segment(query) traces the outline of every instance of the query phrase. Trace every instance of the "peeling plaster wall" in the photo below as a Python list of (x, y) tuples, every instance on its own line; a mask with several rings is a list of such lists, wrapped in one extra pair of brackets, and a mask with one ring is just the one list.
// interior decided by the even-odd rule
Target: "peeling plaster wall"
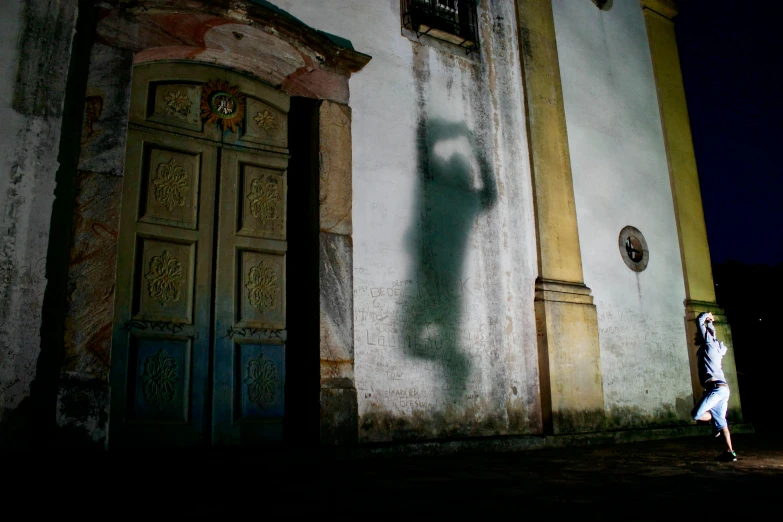
[(353, 199), (355, 376), (358, 395), (360, 441), (540, 432), (541, 426), (533, 297), (536, 263), (532, 197), (513, 1), (489, 0), (480, 1), (481, 45), (480, 58), (442, 44), (415, 42), (401, 34), (399, 1), (342, 0), (329, 2), (280, 0), (274, 3), (315, 28), (350, 39), (355, 48), (374, 57), (370, 63), (350, 80), (353, 147)]
[(0, 129), (0, 436), (2, 443), (11, 445), (29, 420), (31, 382), (35, 379), (39, 353), (43, 297), (47, 282), (45, 270), (51, 214), (55, 185), (65, 89), (77, 11), (75, 1), (8, 0), (0, 4), (0, 118), (4, 122)]
[[(592, 2), (553, 1), (585, 281), (593, 291), (599, 315), (599, 333), (605, 402), (611, 428), (690, 422), (689, 411), (693, 405), (684, 317), (685, 291), (669, 175), (643, 13), (638, 0), (615, 0), (609, 10), (600, 11)], [(650, 249), (648, 268), (640, 273), (627, 268), (618, 249), (618, 234), (628, 224), (642, 231)]]

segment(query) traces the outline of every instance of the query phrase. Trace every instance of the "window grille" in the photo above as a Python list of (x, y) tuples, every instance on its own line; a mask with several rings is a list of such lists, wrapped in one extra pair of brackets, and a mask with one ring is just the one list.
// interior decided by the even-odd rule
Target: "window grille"
[(407, 28), (415, 31), (417, 35), (426, 34), (455, 44), (465, 48), (467, 53), (478, 50), (478, 33), (476, 9), (476, 0), (402, 0), (403, 14), (403, 25)]

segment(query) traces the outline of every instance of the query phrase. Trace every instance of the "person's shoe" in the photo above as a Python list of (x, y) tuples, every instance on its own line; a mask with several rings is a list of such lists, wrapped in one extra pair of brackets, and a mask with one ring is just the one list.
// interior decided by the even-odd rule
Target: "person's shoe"
[(737, 459), (736, 452), (732, 451), (726, 451), (717, 456), (715, 460), (721, 462), (733, 462), (737, 461)]
[(722, 430), (713, 430), (713, 432), (712, 436), (715, 438), (720, 438), (722, 434)]

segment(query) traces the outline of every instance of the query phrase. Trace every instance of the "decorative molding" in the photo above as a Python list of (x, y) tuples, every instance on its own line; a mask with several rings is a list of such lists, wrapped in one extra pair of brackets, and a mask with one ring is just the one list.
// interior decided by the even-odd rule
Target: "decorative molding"
[(277, 400), (277, 391), (280, 380), (277, 366), (274, 362), (264, 357), (261, 353), (258, 357), (249, 361), (246, 370), (247, 377), (244, 381), (248, 388), (248, 396), (251, 402), (255, 403), (260, 409), (264, 409), (274, 404)]
[(175, 159), (172, 158), (168, 163), (161, 163), (157, 169), (157, 175), (153, 182), (155, 186), (155, 198), (170, 211), (176, 206), (184, 206), (185, 202), (185, 197), (190, 188), (185, 169), (176, 163)]
[(583, 284), (549, 280), (538, 278), (535, 283), (535, 288), (534, 301), (546, 301), (593, 305), (593, 298), (591, 289)]
[(236, 132), (236, 128), (242, 126), (245, 110), (245, 96), (239, 93), (238, 87), (230, 85), (226, 82), (218, 79), (210, 81), (203, 85), (201, 103), (201, 116), (207, 124), (216, 123), (224, 130), (230, 129), (232, 132)]
[(154, 355), (149, 356), (145, 359), (144, 366), (144, 371), (142, 375), (143, 385), (143, 396), (144, 400), (159, 409), (164, 405), (172, 402), (175, 397), (175, 390), (177, 378), (177, 367), (176, 360), (172, 357), (166, 354), (162, 348)]
[(274, 175), (267, 175), (251, 181), (251, 190), (247, 197), (250, 203), (250, 213), (255, 217), (259, 219), (262, 224), (266, 224), (267, 221), (277, 219), (279, 213), (280, 203), (278, 186), (279, 181)]
[(169, 91), (167, 94), (165, 94), (163, 99), (166, 105), (168, 114), (172, 116), (178, 114), (186, 117), (192, 104), (187, 95), (182, 93), (179, 89)]
[(166, 306), (169, 301), (175, 301), (179, 299), (180, 295), (179, 289), (182, 284), (182, 266), (180, 261), (171, 256), (165, 249), (161, 255), (152, 257), (149, 266), (150, 270), (145, 277), (149, 282), (148, 289), (150, 297), (157, 300), (162, 306)]
[[(307, 25), (284, 10), (275, 6), (270, 2), (242, 1), (227, 7), (227, 4), (210, 0), (134, 0), (133, 6), (123, 6), (114, 12), (119, 12), (126, 18), (130, 15), (139, 18), (150, 14), (175, 13), (181, 16), (191, 13), (197, 13), (209, 22), (215, 19), (228, 20), (232, 23), (241, 23), (260, 28), (269, 33), (277, 35), (285, 42), (297, 42), (299, 46), (320, 57), (319, 61), (321, 65), (346, 76), (359, 71), (371, 60), (372, 56), (356, 51), (349, 40), (319, 30)], [(109, 33), (116, 26), (105, 24), (105, 33)], [(120, 37), (126, 35), (106, 34), (124, 42)], [(203, 27), (210, 28), (206, 21)]]
[(258, 309), (262, 314), (277, 306), (278, 277), (274, 269), (268, 266), (265, 261), (261, 261), (259, 265), (251, 268), (248, 273), (248, 280), (244, 287), (248, 290), (248, 300), (250, 304)]
[(260, 111), (254, 116), (254, 120), (259, 128), (260, 128), (268, 135), (273, 133), (271, 132), (278, 128), (278, 124), (276, 116), (268, 110), (263, 110), (265, 111)]

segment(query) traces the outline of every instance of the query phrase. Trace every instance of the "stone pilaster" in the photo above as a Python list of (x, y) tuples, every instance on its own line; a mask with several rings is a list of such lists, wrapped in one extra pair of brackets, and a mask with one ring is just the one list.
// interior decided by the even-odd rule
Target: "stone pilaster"
[(718, 337), (730, 348), (723, 360), (724, 370), (732, 392), (729, 404), (730, 414), (735, 420), (741, 420), (741, 408), (730, 328), (722, 309), (717, 306), (699, 182), (673, 20), (677, 13), (677, 5), (671, 0), (641, 0), (645, 18), (658, 97), (664, 139), (670, 175), (680, 246), (686, 291), (685, 313), (694, 397), (697, 401), (701, 397), (702, 389), (698, 381), (694, 340), (697, 329), (695, 319), (700, 312), (709, 311), (714, 314)]
[(358, 407), (354, 373), (352, 202), (352, 148), (350, 107), (323, 100), (319, 110), (319, 229), (320, 347), (320, 439), (323, 444), (338, 444), (355, 443), (358, 435)]
[(557, 434), (595, 431), (603, 427), (605, 416), (596, 309), (589, 288), (584, 285), (561, 81), (551, 0), (517, 0), (517, 15), (526, 104), (535, 204), (539, 276), (536, 283), (535, 305), (537, 329), (543, 419), (546, 432)]

